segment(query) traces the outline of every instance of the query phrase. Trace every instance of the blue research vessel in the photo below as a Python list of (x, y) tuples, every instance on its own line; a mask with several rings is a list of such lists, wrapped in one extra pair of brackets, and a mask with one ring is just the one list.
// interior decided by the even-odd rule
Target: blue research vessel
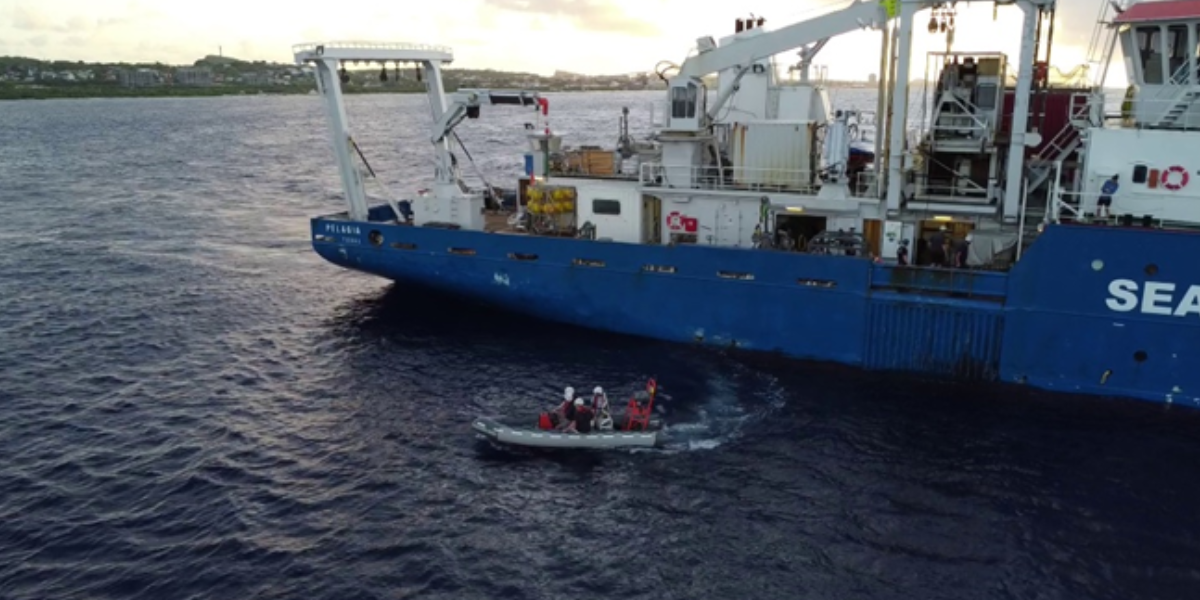
[[(311, 219), (314, 250), (330, 262), (417, 289), (432, 289), (564, 323), (673, 341), (734, 347), (879, 369), (1025, 384), (1048, 390), (1200, 406), (1200, 200), (1189, 174), (1200, 173), (1200, 5), (1189, 0), (1102, 5), (1086, 64), (1066, 75), (1049, 66), (1054, 0), (1020, 0), (998, 3), (997, 10), (1021, 13), (1020, 49), (1015, 61), (999, 52), (952, 52), (954, 7), (944, 3), (891, 0), (882, 4), (862, 0), (812, 19), (769, 31), (761, 19), (738, 19), (730, 36), (699, 38), (694, 55), (658, 73), (667, 83), (662, 127), (646, 142), (623, 136), (615, 150), (570, 149), (547, 127), (527, 126), (526, 172), (511, 194), (465, 183), (451, 149), (455, 126), (487, 104), (520, 106), (545, 120), (550, 103), (534, 91), (443, 90), (442, 67), (453, 59), (445, 47), (379, 43), (303, 44), (294, 48), (296, 62), (314, 67), (349, 210)], [(369, 206), (363, 185), (371, 174), (347, 127), (338, 67), (356, 62), (414, 65), (427, 86), (432, 112), (431, 139), (437, 166), (429, 190)], [(827, 39), (861, 29), (878, 30), (882, 51), (877, 112), (837, 110), (808, 67)], [(929, 12), (928, 34), (947, 37), (947, 51), (928, 54), (920, 106), (908, 106), (915, 16)], [(1130, 85), (1119, 113), (1105, 111), (1104, 80), (1118, 43)], [(777, 77), (774, 56), (798, 51), (798, 82)], [(923, 110), (919, 128), (909, 129), (909, 110)], [(896, 261), (902, 242), (911, 265)]]

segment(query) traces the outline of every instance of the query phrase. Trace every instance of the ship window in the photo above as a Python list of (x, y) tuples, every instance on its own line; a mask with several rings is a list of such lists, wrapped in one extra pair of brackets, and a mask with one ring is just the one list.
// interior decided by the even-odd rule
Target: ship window
[(1163, 61), (1160, 30), (1159, 26), (1143, 26), (1136, 29), (1137, 48), (1141, 65), (1143, 82), (1147, 84), (1158, 85), (1163, 84)]
[(597, 215), (619, 215), (621, 212), (621, 205), (619, 201), (607, 199), (594, 199), (592, 205), (592, 212)]
[(981, 84), (977, 86), (976, 97), (976, 106), (983, 111), (989, 111), (994, 109), (996, 105), (997, 91), (997, 86), (994, 84)]
[(1133, 170), (1132, 177), (1132, 182), (1136, 184), (1143, 184), (1146, 182), (1148, 174), (1148, 167), (1145, 165), (1136, 165)]
[(1186, 25), (1172, 25), (1167, 28), (1167, 60), (1171, 83), (1176, 84), (1188, 83), (1188, 55), (1187, 51), (1188, 39), (1188, 30)]
[(672, 118), (681, 118), (686, 119), (695, 118), (696, 114), (697, 95), (698, 89), (694, 83), (689, 83), (685, 86), (679, 86), (672, 88)]
[[(1195, 48), (1195, 52), (1198, 64), (1200, 62), (1200, 43)], [(1196, 25), (1196, 37), (1193, 39), (1200, 41), (1200, 25)]]

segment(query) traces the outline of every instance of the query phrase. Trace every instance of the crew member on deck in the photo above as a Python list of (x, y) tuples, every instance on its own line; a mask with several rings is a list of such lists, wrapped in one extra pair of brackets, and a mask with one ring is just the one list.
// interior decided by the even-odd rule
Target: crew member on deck
[(1114, 175), (1102, 185), (1100, 195), (1097, 201), (1097, 217), (1106, 218), (1110, 215), (1113, 197), (1119, 189), (1118, 179), (1120, 175)]
[(932, 265), (941, 267), (946, 266), (946, 228), (943, 224), (929, 239), (929, 251), (930, 261)]
[(960, 241), (956, 246), (954, 265), (957, 268), (967, 268), (967, 260), (969, 252), (969, 247), (972, 240), (972, 234), (967, 234), (964, 240)]

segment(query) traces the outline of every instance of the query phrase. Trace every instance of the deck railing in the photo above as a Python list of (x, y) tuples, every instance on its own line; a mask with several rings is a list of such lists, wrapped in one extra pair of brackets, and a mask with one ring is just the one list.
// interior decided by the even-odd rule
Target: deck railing
[(783, 191), (808, 194), (815, 193), (820, 181), (811, 170), (776, 168), (753, 168), (728, 165), (722, 167), (712, 166), (699, 167), (691, 165), (671, 166), (656, 162), (640, 164), (639, 182), (646, 187), (742, 191)]

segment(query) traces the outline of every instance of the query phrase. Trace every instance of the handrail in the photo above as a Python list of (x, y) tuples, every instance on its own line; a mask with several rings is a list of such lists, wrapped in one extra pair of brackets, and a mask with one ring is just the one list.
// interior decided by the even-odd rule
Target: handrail
[(955, 104), (967, 111), (966, 113), (956, 114), (950, 115), (956, 117), (960, 117), (964, 116), (969, 118), (977, 124), (979, 129), (984, 130), (988, 129), (990, 124), (975, 116), (972, 111), (978, 108), (974, 105), (959, 98), (951, 94), (952, 99)]
[(691, 183), (687, 189), (706, 189), (725, 190), (784, 189), (811, 190), (819, 185), (814, 171), (801, 169), (767, 168), (744, 167), (729, 165), (719, 168), (714, 165), (705, 166), (687, 165), (665, 165), (659, 162), (646, 162), (639, 165), (638, 181), (644, 186), (660, 186), (677, 187), (681, 184), (670, 182), (668, 173), (675, 171), (686, 170)]
[(1080, 96), (1083, 94), (1073, 94), (1070, 109), (1071, 109), (1068, 126), (1061, 129), (1042, 149), (1034, 158), (1044, 160), (1051, 157), (1045, 154), (1056, 151), (1055, 148), (1063, 146), (1063, 142), (1068, 142), (1073, 141), (1072, 138), (1079, 137), (1080, 132), (1073, 122), (1079, 117), (1084, 115), (1090, 123), (1090, 115), (1092, 98), (1088, 94), (1085, 103), (1081, 106), (1076, 106), (1073, 100), (1076, 96)]
[[(1157, 123), (1164, 121), (1174, 108), (1179, 104), (1181, 96), (1194, 88), (1195, 84), (1191, 82), (1190, 61), (1186, 61), (1167, 77), (1167, 81), (1157, 85), (1162, 86), (1151, 97), (1146, 99), (1138, 98), (1137, 103), (1146, 106), (1162, 102), (1166, 104), (1165, 108), (1153, 121)], [(1182, 73), (1182, 79), (1179, 78)]]

